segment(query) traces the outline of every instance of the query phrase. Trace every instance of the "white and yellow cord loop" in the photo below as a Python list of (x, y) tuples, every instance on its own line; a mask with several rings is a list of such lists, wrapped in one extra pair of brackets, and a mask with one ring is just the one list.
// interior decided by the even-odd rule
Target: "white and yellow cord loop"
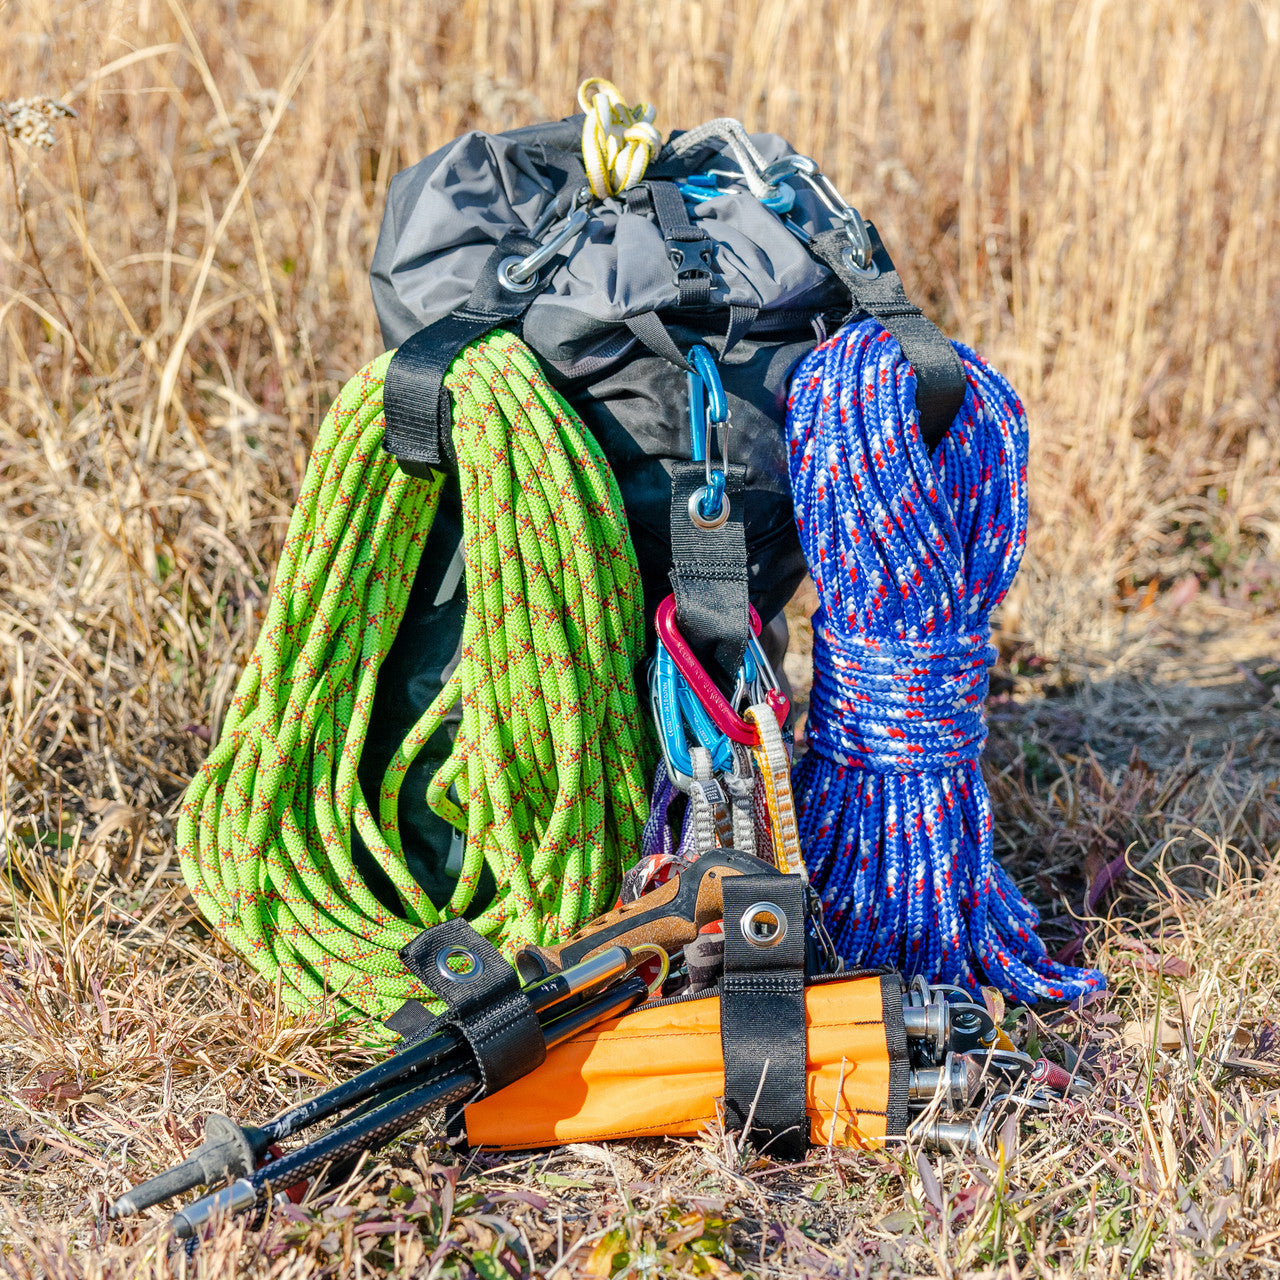
[(577, 91), (579, 105), (586, 114), (582, 137), (582, 156), (591, 192), (596, 200), (617, 195), (640, 182), (648, 165), (661, 146), (661, 136), (653, 123), (656, 112), (652, 104), (640, 103), (633, 107), (628, 106), (615, 86), (605, 78), (593, 77), (584, 81)]

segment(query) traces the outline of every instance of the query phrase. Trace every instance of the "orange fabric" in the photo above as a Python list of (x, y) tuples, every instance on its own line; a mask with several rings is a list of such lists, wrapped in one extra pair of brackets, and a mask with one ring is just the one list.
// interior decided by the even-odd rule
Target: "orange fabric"
[[(522, 1150), (576, 1141), (662, 1135), (692, 1136), (714, 1118), (724, 1085), (718, 997), (638, 1010), (592, 1029), (552, 1051), (539, 1069), (466, 1109), (467, 1136), (471, 1145)], [(808, 1067), (807, 1100), (812, 1143), (826, 1145), (836, 1111), (836, 1092), (843, 1075), (834, 1142), (850, 1146), (880, 1145), (885, 1137), (891, 1062), (886, 1038), (880, 978), (870, 977), (810, 986), (806, 991)]]

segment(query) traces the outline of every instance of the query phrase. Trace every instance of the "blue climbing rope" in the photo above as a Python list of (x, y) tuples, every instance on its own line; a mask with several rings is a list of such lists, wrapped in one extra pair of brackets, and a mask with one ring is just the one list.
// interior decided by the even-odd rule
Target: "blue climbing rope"
[(814, 616), (814, 679), (807, 730), (809, 749), (793, 771), (802, 847), (836, 947), (849, 963), (892, 966), (970, 988), (990, 982), (1014, 999), (1074, 999), (1106, 985), (1100, 972), (1053, 963), (1037, 935), (1038, 915), (993, 856), (993, 817), (979, 759), (986, 735), (983, 707), (994, 650), (989, 641), (988, 615), (1007, 593), (1025, 546), (1027, 430), (1023, 406), (1009, 384), (969, 349), (957, 343), (969, 384), (960, 414), (931, 458), (921, 438), (915, 404), (916, 379), (897, 342), (875, 320), (865, 320), (848, 327), (807, 355), (792, 379), (788, 423), (795, 519), (821, 604)]

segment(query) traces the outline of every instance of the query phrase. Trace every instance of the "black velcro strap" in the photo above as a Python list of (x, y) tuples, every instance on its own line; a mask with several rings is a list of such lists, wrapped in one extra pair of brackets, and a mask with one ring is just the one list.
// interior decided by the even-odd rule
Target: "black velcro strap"
[(444, 1019), (431, 1013), (427, 1006), (417, 999), (410, 998), (405, 1000), (399, 1009), (384, 1020), (384, 1025), (401, 1037), (409, 1046), (429, 1037), (441, 1024)]
[[(723, 882), (724, 908), (725, 968), (721, 986), (721, 1033), (725, 1072), (725, 1123), (731, 1129), (746, 1129), (750, 1117), (750, 1137), (757, 1149), (781, 1159), (802, 1159), (809, 1141), (809, 1123), (806, 1108), (807, 1078), (804, 887), (800, 876), (755, 875), (730, 878)], [(769, 918), (774, 921), (776, 941), (769, 945)], [(785, 932), (776, 937), (777, 922), (785, 922)]]
[(451, 429), (452, 416), (449, 395), (443, 384), (449, 366), (463, 348), (496, 327), (515, 328), (541, 289), (545, 279), (526, 292), (509, 291), (499, 283), (498, 268), (507, 257), (525, 257), (539, 247), (538, 242), (523, 233), (511, 231), (502, 237), (486, 262), (468, 300), (461, 307), (414, 334), (399, 347), (386, 370), (383, 389), (385, 432), (383, 446), (409, 475), (426, 476), (430, 470), (447, 467), (454, 457)]
[(905, 1134), (909, 1118), (910, 1061), (903, 1014), (902, 980), (897, 973), (882, 975), (881, 982), (883, 1017), (887, 1051), (890, 1063), (890, 1075), (886, 1116), (886, 1134), (891, 1135)]
[(962, 404), (968, 383), (960, 360), (947, 336), (907, 298), (898, 274), (873, 224), (865, 223), (873, 248), (873, 271), (862, 272), (851, 266), (845, 256), (851, 244), (844, 230), (825, 231), (813, 237), (809, 246), (813, 254), (833, 272), (849, 291), (856, 312), (864, 312), (875, 318), (896, 338), (917, 379), (916, 402), (923, 441), (930, 452), (943, 440)]
[[(746, 469), (740, 465), (731, 465), (726, 472), (726, 493), (730, 506), (728, 519), (716, 530), (697, 526), (690, 515), (690, 498), (706, 485), (706, 470), (703, 462), (675, 463), (672, 468), (672, 498), (670, 520), (673, 566), (671, 574), (679, 630), (713, 678), (726, 687), (733, 687), (748, 642), (748, 563), (743, 517)], [(719, 674), (708, 664), (711, 660), (719, 669)]]
[[(538, 1067), (546, 1058), (546, 1045), (536, 1014), (522, 990), (518, 972), (465, 919), (455, 918), (424, 930), (398, 953), (406, 968), (447, 1004), (447, 1011), (424, 1025), (420, 1016), (409, 1006), (420, 1003), (410, 1000), (386, 1022), (393, 1030), (410, 1029), (415, 1042), (447, 1025), (455, 1026), (467, 1040), (475, 1054), (485, 1095), (494, 1093)], [(450, 958), (473, 962), (469, 972), (460, 972), (448, 963)]]

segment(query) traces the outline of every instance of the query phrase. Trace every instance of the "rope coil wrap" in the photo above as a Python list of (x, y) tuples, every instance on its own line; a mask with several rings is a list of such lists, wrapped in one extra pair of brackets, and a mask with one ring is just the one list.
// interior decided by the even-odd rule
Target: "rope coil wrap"
[(1105, 984), (1101, 974), (1054, 963), (1035, 933), (1039, 917), (993, 856), (993, 812), (978, 760), (986, 735), (982, 706), (991, 660), (988, 619), (1011, 585), (1025, 547), (1027, 430), (1023, 407), (1010, 385), (969, 349), (956, 343), (969, 383), (964, 405), (931, 459), (918, 432), (914, 374), (895, 340), (873, 319), (849, 326), (807, 355), (794, 374), (787, 422), (796, 524), (822, 604), (814, 618), (814, 680), (808, 724), (810, 748), (793, 771), (802, 847), (834, 941), (845, 960), (856, 965), (888, 965), (973, 989), (987, 981), (1017, 1000), (1076, 998)]
[[(512, 334), (497, 332), (463, 350), (448, 373), (462, 496), (468, 601), (461, 663), (405, 741), (383, 780), (376, 820), (356, 777), (379, 668), (394, 639), (438, 504), (443, 479), (412, 480), (383, 449), (382, 381), (392, 353), (383, 354), (346, 384), (321, 426), (282, 552), (266, 619), (213, 750), (187, 790), (177, 827), (183, 874), (208, 921), (298, 1009), (329, 996), (342, 1008), (385, 1018), (407, 998), (432, 999), (396, 955), (421, 929), (468, 910), (485, 862), (496, 874), (499, 896), (472, 922), (499, 946), (555, 942), (613, 904), (623, 868), (633, 860), (647, 809), (646, 779), (653, 764), (631, 676), (644, 644), (640, 581), (616, 484), (598, 445), (546, 381), (532, 353)], [(428, 789), (431, 807), (468, 834), (462, 870), (450, 902), (436, 907), (408, 871), (397, 827), (397, 802), (406, 769), (451, 708), (460, 700), (463, 718), (452, 753)], [(351, 857), (352, 823), (400, 895), (403, 918), (384, 907), (364, 883)]]
[(983, 707), (988, 687), (988, 667), (998, 657), (986, 630), (969, 635), (941, 636), (925, 642), (843, 634), (829, 626), (814, 623), (814, 687), (810, 700), (835, 712), (811, 724), (809, 744), (837, 762), (877, 773), (908, 773), (936, 771), (979, 758), (987, 736)]

